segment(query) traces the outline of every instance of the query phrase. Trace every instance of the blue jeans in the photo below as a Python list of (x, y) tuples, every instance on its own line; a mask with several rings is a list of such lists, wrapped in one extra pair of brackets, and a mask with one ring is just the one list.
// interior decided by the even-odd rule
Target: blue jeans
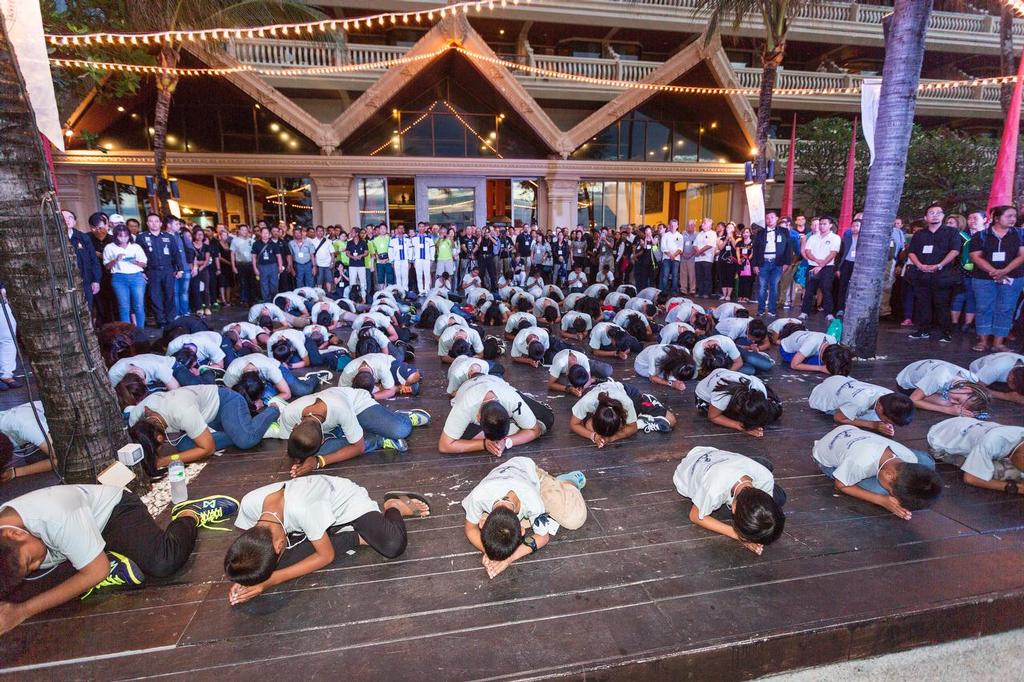
[(265, 303), (272, 302), (278, 291), (280, 273), (276, 264), (270, 265), (258, 265), (259, 281), (261, 300)]
[(141, 273), (132, 274), (114, 273), (111, 278), (112, 287), (118, 304), (119, 321), (131, 323), (131, 314), (135, 314), (136, 326), (141, 328), (145, 326), (145, 307), (144, 298), (146, 286), (145, 276)]
[(315, 367), (326, 366), (332, 369), (336, 369), (338, 357), (343, 354), (339, 351), (321, 352), (315, 342), (308, 338), (305, 340), (305, 346), (309, 359), (310, 366)]
[(390, 263), (377, 263), (375, 271), (376, 275), (376, 279), (375, 288), (381, 288), (390, 284), (395, 284), (395, 274), (393, 265)]
[(951, 312), (961, 312), (965, 314), (974, 314), (976, 311), (976, 298), (973, 285), (973, 278), (966, 274), (963, 275), (961, 286), (956, 288), (951, 305)]
[(318, 390), (320, 386), (320, 380), (316, 377), (311, 377), (304, 381), (297, 378), (291, 368), (282, 364), (280, 367), (282, 374), (292, 394), (293, 398), (306, 396)]
[(740, 353), (744, 363), (739, 370), (742, 374), (751, 375), (763, 372), (767, 372), (771, 370), (775, 363), (771, 357), (763, 352), (740, 349)]
[(1015, 278), (1013, 285), (997, 284), (994, 280), (975, 278), (972, 283), (976, 302), (977, 313), (975, 320), (976, 330), (979, 336), (993, 335), (997, 337), (1006, 337), (1009, 333), (1013, 323), (1014, 310), (1024, 285), (1024, 278)]
[[(880, 495), (888, 496), (889, 492), (881, 486), (876, 476), (859, 481), (856, 485), (866, 491)], [(924, 451), (914, 449), (910, 449), (917, 458), (918, 463), (934, 470), (936, 466), (934, 459)], [(820, 470), (830, 478), (835, 480), (834, 475), (835, 468), (822, 465), (816, 461)]]
[(173, 378), (182, 386), (192, 386), (208, 384), (214, 384), (216, 379), (213, 373), (209, 372), (201, 372), (197, 375), (192, 373), (178, 363), (175, 363), (172, 372)]
[(312, 261), (303, 264), (295, 263), (295, 274), (296, 288), (303, 287), (309, 287), (313, 286), (313, 265)]
[[(254, 417), (250, 414), (248, 404), (241, 395), (225, 387), (219, 387), (218, 392), (220, 405), (217, 416), (207, 425), (214, 431), (213, 436), (216, 450), (231, 446), (241, 449), (249, 449), (259, 444), (270, 425), (281, 415), (277, 407), (268, 407)], [(186, 435), (179, 441), (177, 448), (179, 452), (195, 447), (194, 442)]]
[(679, 280), (679, 261), (665, 259), (662, 262), (659, 278), (660, 289), (665, 293), (677, 291)]
[(191, 274), (187, 269), (182, 276), (183, 277), (174, 280), (174, 293), (176, 316), (182, 316), (190, 314), (189, 303), (189, 297)]
[(768, 312), (774, 313), (777, 308), (777, 302), (778, 286), (782, 273), (782, 266), (775, 261), (770, 261), (766, 260), (759, 268), (758, 281), (758, 314), (764, 313), (766, 309), (765, 305), (767, 297), (767, 308)]
[[(390, 410), (378, 404), (368, 408), (358, 415), (357, 419), (364, 432), (364, 453), (376, 451), (383, 448), (383, 442), (385, 438), (396, 439), (408, 437), (412, 430), (411, 420), (407, 414)], [(329, 455), (351, 444), (341, 428), (337, 428), (325, 435), (325, 440), (317, 455)]]

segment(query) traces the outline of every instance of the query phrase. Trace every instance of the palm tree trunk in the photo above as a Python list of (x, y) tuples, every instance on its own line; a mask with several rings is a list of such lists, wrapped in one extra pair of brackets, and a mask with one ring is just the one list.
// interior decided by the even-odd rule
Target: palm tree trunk
[(765, 162), (769, 128), (771, 120), (771, 111), (774, 88), (777, 80), (777, 71), (783, 60), (785, 48), (785, 43), (779, 42), (771, 52), (764, 52), (762, 60), (763, 68), (758, 101), (756, 139), (759, 161), (762, 172), (767, 172)]
[(35, 120), (3, 26), (0, 21), (0, 109), (4, 112), (0, 130), (0, 274), (18, 323), (21, 345), (31, 366), (46, 415), (59, 473), (69, 482), (95, 482), (95, 474), (115, 458), (116, 449), (128, 442), (125, 426), (99, 352), (74, 253), (70, 252), (64, 223), (53, 203), (45, 218), (40, 219), (40, 205), (53, 188)]
[[(1001, 8), (999, 27), (1000, 66), (1000, 74), (1012, 76), (1017, 73), (1016, 58), (1013, 40), (1014, 13), (1005, 6)], [(1020, 202), (1024, 193), (1024, 144), (1018, 144), (1018, 153), (1015, 162), (1015, 168), (1013, 190), (1013, 196), (1016, 202)], [(1007, 115), (1013, 88), (1013, 84), (1003, 84), (1000, 90), (1000, 103), (1004, 117)]]
[(903, 190), (909, 143), (924, 52), (924, 40), (933, 0), (896, 0), (887, 38), (882, 86), (875, 130), (875, 159), (869, 173), (863, 223), (858, 239), (856, 262), (851, 279), (842, 340), (860, 357), (866, 358), (875, 356), (880, 299), (888, 266), (892, 229)]
[[(154, 153), (156, 196), (157, 206), (160, 214), (165, 216), (170, 214), (170, 189), (166, 155), (166, 141), (168, 121), (172, 97), (177, 84), (177, 77), (158, 75), (156, 80), (157, 92), (157, 100), (154, 115), (153, 149)], [(160, 49), (159, 64), (167, 69), (177, 66), (178, 54), (175, 49), (165, 46)]]

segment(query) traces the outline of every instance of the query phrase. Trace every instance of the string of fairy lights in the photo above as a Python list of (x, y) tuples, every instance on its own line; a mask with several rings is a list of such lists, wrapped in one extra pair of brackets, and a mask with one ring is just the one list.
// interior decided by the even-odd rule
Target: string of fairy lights
[[(219, 76), (248, 72), (281, 78), (327, 75), (376, 70), (432, 59), (449, 50), (454, 50), (474, 61), (488, 63), (541, 78), (563, 80), (617, 89), (696, 95), (756, 95), (760, 89), (755, 87), (711, 87), (668, 84), (603, 78), (565, 72), (522, 63), (471, 50), (459, 45), (451, 44), (436, 51), (363, 63), (305, 67), (272, 68), (240, 64), (224, 67), (195, 68), (134, 64), (53, 57), (50, 62), (58, 68), (183, 77)], [(348, 31), (434, 20), (475, 11), (480, 12), (510, 5), (530, 4), (533, 0), (471, 0), (428, 10), (384, 13), (353, 19), (334, 19), (312, 22), (268, 25), (248, 28), (218, 28), (141, 33), (47, 34), (46, 39), (51, 45), (68, 48), (98, 45), (158, 45), (270, 37), (301, 37), (340, 31)], [(1017, 75), (920, 82), (917, 91), (925, 93), (1017, 83)], [(859, 83), (847, 86), (815, 88), (775, 88), (775, 96), (830, 96), (857, 95), (862, 91)], [(1024, 16), (1024, 0), (1002, 0), (1003, 4), (1019, 16)]]
[[(497, 139), (497, 131), (492, 131), (486, 139), (468, 122), (462, 116), (447, 100), (434, 100), (428, 108), (411, 123), (403, 128), (394, 130), (392, 137), (386, 142), (370, 152), (369, 156), (376, 156), (389, 147), (397, 148), (400, 146), (402, 137), (422, 123), (432, 114), (439, 104), (443, 104), (466, 130), (477, 138), (481, 144), (481, 151), (490, 150), (499, 159), (504, 158), (493, 145)], [(504, 114), (499, 114), (499, 120), (504, 120)], [(398, 116), (398, 111), (393, 109), (393, 115)]]

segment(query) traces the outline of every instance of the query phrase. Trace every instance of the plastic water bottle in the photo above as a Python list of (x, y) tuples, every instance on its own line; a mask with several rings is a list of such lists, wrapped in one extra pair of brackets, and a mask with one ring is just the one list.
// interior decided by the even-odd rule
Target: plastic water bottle
[(170, 485), (171, 500), (175, 504), (182, 502), (188, 499), (185, 465), (181, 461), (179, 455), (173, 455), (168, 468), (168, 478)]

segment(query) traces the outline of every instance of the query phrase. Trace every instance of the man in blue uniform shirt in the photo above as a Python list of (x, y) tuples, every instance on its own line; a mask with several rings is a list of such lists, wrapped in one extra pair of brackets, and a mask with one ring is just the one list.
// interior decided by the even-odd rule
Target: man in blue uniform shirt
[(182, 264), (185, 260), (177, 241), (168, 233), (161, 230), (163, 222), (159, 215), (150, 212), (146, 218), (147, 231), (138, 235), (137, 242), (142, 248), (147, 258), (146, 274), (148, 291), (157, 327), (162, 328), (174, 317), (175, 309), (174, 282), (183, 276)]

